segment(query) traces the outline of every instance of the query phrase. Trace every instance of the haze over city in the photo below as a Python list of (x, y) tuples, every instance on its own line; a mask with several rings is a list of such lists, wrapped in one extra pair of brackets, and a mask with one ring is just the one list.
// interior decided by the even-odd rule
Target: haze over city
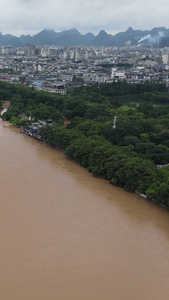
[(96, 0), (90, 1), (74, 0), (70, 1), (66, 0), (50, 0), (46, 1), (36, 0), (0, 0), (1, 7), (0, 16), (0, 31), (4, 34), (9, 33), (18, 36), (22, 34), (35, 34), (44, 28), (59, 31), (76, 27), (81, 33), (92, 32), (96, 34), (103, 29), (112, 34), (122, 31), (124, 31), (131, 26), (135, 29), (148, 30), (153, 28), (162, 26), (169, 27), (168, 17), (169, 3), (167, 0), (157, 1), (136, 0), (135, 2), (128, 0), (116, 1), (118, 0)]

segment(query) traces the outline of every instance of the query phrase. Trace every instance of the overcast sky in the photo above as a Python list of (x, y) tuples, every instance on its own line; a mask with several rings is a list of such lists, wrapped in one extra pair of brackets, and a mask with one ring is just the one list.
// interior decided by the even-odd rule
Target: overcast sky
[(21, 33), (34, 35), (43, 29), (53, 29), (56, 31), (60, 31), (66, 29), (77, 28), (81, 33), (92, 32), (96, 34), (103, 29), (107, 32), (113, 34), (122, 31), (126, 31), (131, 25), (134, 29), (149, 30), (155, 27), (164, 26), (169, 29), (169, 0), (120, 0), (41, 0), (0, 0), (0, 30), (3, 34), (10, 33), (20, 37)]

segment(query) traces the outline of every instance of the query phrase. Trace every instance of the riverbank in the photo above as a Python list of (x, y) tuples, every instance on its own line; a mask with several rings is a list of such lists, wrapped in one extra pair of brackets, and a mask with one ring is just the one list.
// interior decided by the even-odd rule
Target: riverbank
[[(36, 139), (40, 141), (43, 141), (47, 146), (51, 146), (51, 147), (56, 149), (60, 151), (65, 153), (68, 157), (76, 161), (81, 165), (84, 167), (86, 167), (85, 166), (81, 164), (81, 162), (71, 156), (70, 157), (69, 150), (67, 150), (67, 147), (64, 148), (59, 145), (58, 146), (55, 140), (55, 145), (50, 145), (47, 141), (47, 139), (43, 138), (43, 136), (38, 133), (38, 134), (33, 132), (29, 130), (23, 130), (20, 132), (27, 134), (27, 135)], [(152, 201), (158, 205), (161, 206), (166, 209), (169, 210), (169, 206), (167, 204), (163, 204), (165, 203), (159, 201), (153, 197), (151, 198), (147, 196), (147, 195), (136, 190), (132, 192), (134, 192), (140, 196), (140, 197), (145, 198), (149, 201)], [(97, 173), (96, 175), (92, 173), (95, 177), (98, 177)], [(105, 178), (102, 176), (98, 176), (103, 178)], [(109, 180), (109, 181), (111, 184), (113, 183)], [(91, 172), (90, 169), (89, 171)], [(69, 148), (69, 145), (68, 146)], [(89, 154), (90, 156), (90, 153)]]
[[(25, 120), (21, 120), (17, 117), (24, 114), (29, 115), (35, 120), (52, 120), (55, 125), (43, 127), (40, 130), (40, 135), (45, 142), (53, 147), (58, 147), (65, 150), (65, 154), (70, 158), (74, 160), (87, 169), (95, 176), (107, 179), (113, 185), (121, 187), (130, 192), (138, 192), (147, 196), (148, 198), (155, 199), (163, 205), (169, 205), (169, 167), (157, 169), (157, 165), (167, 165), (169, 161), (168, 115), (169, 111), (168, 98), (166, 86), (162, 84), (152, 83), (147, 82), (143, 84), (129, 84), (126, 82), (113, 82), (110, 84), (96, 84), (90, 87), (86, 86), (74, 90), (71, 95), (63, 97), (59, 95), (53, 95), (43, 91), (39, 92), (25, 87), (16, 85), (12, 87), (5, 83), (1, 87), (10, 93), (11, 104), (7, 112), (3, 115), (3, 119), (9, 120), (17, 124), (21, 124), (25, 127), (31, 124), (25, 124)], [(130, 104), (120, 107), (116, 106), (111, 96), (125, 96), (129, 94), (134, 95), (138, 94), (138, 100), (143, 93), (146, 100), (138, 105)], [(71, 122), (64, 128), (63, 123), (66, 118)], [(158, 100), (158, 105), (153, 106), (154, 100)], [(39, 132), (34, 131), (37, 135)]]
[(23, 127), (20, 131), (20, 133), (26, 134), (27, 136), (32, 137), (38, 140), (39, 141), (43, 142), (43, 144), (44, 142), (46, 146), (51, 146), (49, 147), (55, 148), (55, 149), (60, 151), (63, 152), (66, 150), (56, 145), (54, 146), (56, 147), (53, 147), (45, 142), (45, 141), (40, 134), (39, 134), (35, 132), (31, 132), (33, 131), (26, 128), (24, 130)]

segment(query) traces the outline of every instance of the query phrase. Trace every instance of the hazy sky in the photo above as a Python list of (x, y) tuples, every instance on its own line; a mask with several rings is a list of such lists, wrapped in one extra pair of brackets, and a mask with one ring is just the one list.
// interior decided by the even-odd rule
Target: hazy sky
[(10, 33), (19, 36), (23, 33), (26, 34), (34, 34), (45, 28), (48, 29), (54, 29), (56, 32), (65, 29), (77, 28), (81, 33), (92, 32), (96, 34), (103, 29), (107, 32), (114, 34), (120, 31), (126, 31), (130, 25), (135, 29), (151, 29), (154, 27), (166, 26), (164, 27), (169, 28), (169, 0), (120, 0), (42, 0), (0, 0), (0, 30), (3, 34)]

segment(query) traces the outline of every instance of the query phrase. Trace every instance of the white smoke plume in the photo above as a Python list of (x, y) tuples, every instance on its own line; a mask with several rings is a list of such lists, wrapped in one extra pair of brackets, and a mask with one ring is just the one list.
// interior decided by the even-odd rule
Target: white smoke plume
[(144, 36), (138, 41), (138, 45), (139, 44), (145, 41), (149, 43), (150, 44), (159, 44), (160, 41), (163, 36), (164, 38), (164, 33), (160, 31), (159, 31), (157, 35), (153, 36), (152, 36), (149, 34), (145, 36)]

